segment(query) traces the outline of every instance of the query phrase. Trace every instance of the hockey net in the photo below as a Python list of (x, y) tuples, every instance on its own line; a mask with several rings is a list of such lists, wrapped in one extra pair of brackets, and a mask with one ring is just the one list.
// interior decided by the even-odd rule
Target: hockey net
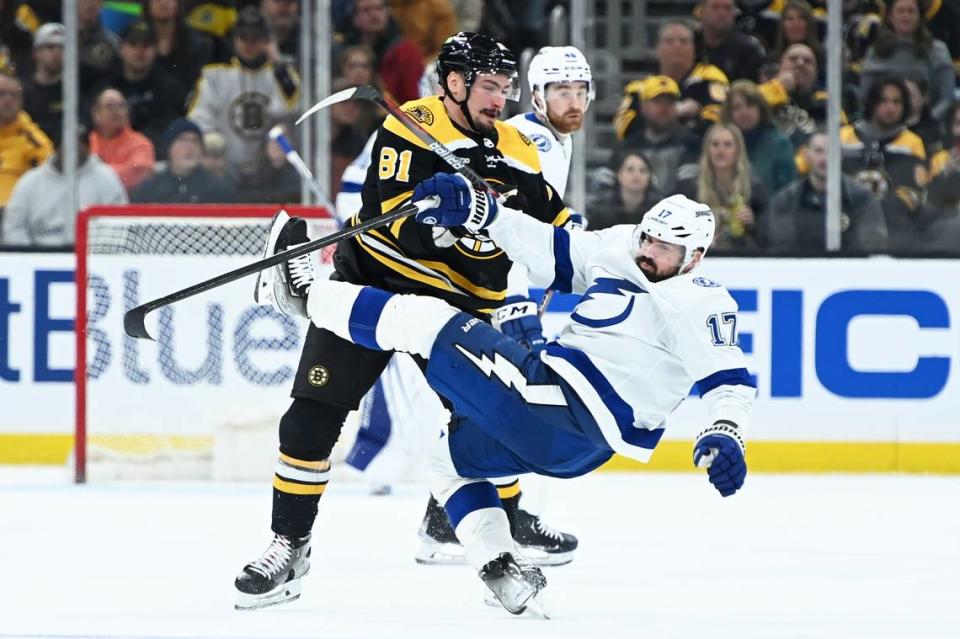
[[(156, 341), (136, 340), (123, 333), (123, 314), (133, 307), (259, 259), (276, 205), (132, 205), (90, 208), (79, 214), (77, 227), (76, 434), (73, 462), (77, 481), (102, 478), (239, 479), (268, 476), (277, 448), (276, 422), (289, 403), (289, 393), (307, 323), (253, 303), (253, 275), (147, 314), (147, 328)], [(335, 232), (337, 223), (320, 207), (285, 207), (290, 214), (308, 218), (311, 239)], [(332, 246), (316, 254), (321, 270), (329, 271)]]

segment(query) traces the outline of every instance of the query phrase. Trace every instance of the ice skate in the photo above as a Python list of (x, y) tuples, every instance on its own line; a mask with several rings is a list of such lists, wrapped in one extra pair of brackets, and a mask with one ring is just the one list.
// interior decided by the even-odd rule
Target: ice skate
[(533, 564), (539, 566), (558, 566), (570, 563), (573, 559), (573, 554), (578, 545), (578, 540), (574, 535), (562, 532), (549, 525), (540, 517), (519, 508), (513, 525), (513, 537), (524, 556)]
[(421, 539), (421, 544), (415, 555), (415, 561), (420, 564), (434, 565), (461, 564), (465, 562), (465, 556), (463, 547), (458, 540), (445, 511), (431, 495), (418, 535)]
[(522, 560), (518, 561), (511, 553), (501, 553), (497, 558), (487, 563), (479, 572), (480, 577), (502, 606), (509, 612), (516, 615), (524, 613), (529, 607), (531, 611), (546, 618), (546, 614), (534, 597), (546, 586), (546, 579), (538, 568), (527, 563)]
[(301, 578), (309, 572), (310, 536), (295, 538), (276, 534), (270, 545), (259, 558), (246, 565), (235, 581), (237, 596), (235, 606), (236, 610), (252, 610), (297, 599), (301, 592)]
[[(306, 294), (315, 278), (312, 254), (307, 254), (261, 271), (258, 275), (254, 293), (255, 303), (263, 305), (272, 305), (278, 312), (288, 315), (307, 317), (306, 304)], [(303, 218), (291, 217), (281, 209), (274, 215), (262, 256), (266, 258), (309, 241), (306, 222)]]

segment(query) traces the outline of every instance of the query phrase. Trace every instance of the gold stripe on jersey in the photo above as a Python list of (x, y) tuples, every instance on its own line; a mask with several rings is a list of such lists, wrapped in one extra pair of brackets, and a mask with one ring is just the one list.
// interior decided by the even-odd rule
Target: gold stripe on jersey
[[(506, 297), (506, 291), (496, 291), (476, 285), (443, 263), (425, 260), (415, 260), (419, 263), (424, 266), (440, 272), (447, 276), (451, 281), (463, 290), (468, 291), (476, 297), (483, 299), (490, 300), (503, 301)], [(502, 251), (496, 253), (499, 255)]]
[(560, 211), (555, 218), (551, 223), (554, 226), (563, 226), (569, 219), (571, 215), (569, 209), (565, 207), (565, 208)]
[(696, 81), (713, 82), (719, 82), (723, 84), (729, 84), (729, 80), (722, 70), (714, 65), (703, 63), (697, 63), (693, 69), (684, 81), (682, 85), (687, 85)]
[(437, 274), (432, 275), (425, 273), (410, 265), (408, 260), (399, 255), (391, 255), (385, 252), (380, 248), (371, 244), (370, 239), (358, 234), (357, 238), (359, 245), (377, 261), (409, 279), (426, 284), (431, 287), (450, 292), (459, 292), (452, 283), (443, 279)]
[(477, 285), (445, 264), (436, 261), (412, 259), (403, 255), (389, 243), (379, 246), (369, 238), (358, 234), (359, 245), (375, 259), (395, 271), (411, 279), (445, 291), (470, 295), (480, 299), (501, 302), (506, 298), (506, 291), (497, 291)]
[[(452, 150), (465, 146), (476, 146), (475, 142), (464, 136), (452, 123), (439, 96), (431, 96), (426, 98), (405, 103), (400, 108), (409, 115), (426, 131), (443, 144)], [(383, 128), (420, 148), (429, 149), (429, 146), (422, 141), (393, 116), (389, 115), (383, 123)]]
[(495, 125), (498, 135), (497, 147), (508, 161), (508, 165), (523, 171), (536, 174), (541, 172), (540, 156), (537, 148), (532, 141), (515, 127), (505, 122), (496, 121)]
[(274, 476), (273, 487), (281, 492), (296, 495), (322, 495), (326, 487), (326, 483), (318, 484), (303, 484), (284, 480), (277, 476)]
[(412, 196), (414, 190), (407, 190), (381, 203), (381, 213), (388, 213), (391, 211), (404, 201)]

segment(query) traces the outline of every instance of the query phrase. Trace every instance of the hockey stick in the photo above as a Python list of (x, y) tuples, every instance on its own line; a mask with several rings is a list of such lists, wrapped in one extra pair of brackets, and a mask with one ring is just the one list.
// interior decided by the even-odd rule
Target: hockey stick
[(316, 196), (320, 205), (328, 209), (332, 215), (334, 212), (334, 205), (327, 194), (320, 188), (314, 176), (300, 155), (293, 147), (290, 141), (283, 132), (282, 126), (275, 126), (269, 130), (268, 137), (275, 142), (276, 142), (283, 152), (287, 160), (294, 168)]
[(353, 227), (347, 228), (257, 261), (136, 307), (126, 312), (124, 316), (124, 329), (127, 334), (135, 338), (153, 339), (146, 330), (145, 317), (150, 312), (247, 276), (297, 257), (304, 255), (367, 231), (384, 226), (407, 216), (436, 207), (439, 203), (437, 198), (432, 197), (404, 206), (389, 213), (372, 218)]
[(433, 152), (444, 160), (456, 171), (466, 177), (473, 187), (496, 198), (500, 196), (499, 192), (471, 168), (466, 161), (458, 156), (426, 130), (408, 114), (374, 87), (367, 85), (363, 85), (340, 91), (320, 101), (305, 112), (296, 122), (297, 125), (316, 112), (337, 103), (352, 99), (359, 99), (373, 102), (386, 110)]

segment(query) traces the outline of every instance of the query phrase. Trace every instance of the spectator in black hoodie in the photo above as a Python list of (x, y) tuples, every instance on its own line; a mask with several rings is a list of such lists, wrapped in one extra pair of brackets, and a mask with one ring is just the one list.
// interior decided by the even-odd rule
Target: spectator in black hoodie
[(167, 165), (165, 170), (149, 178), (133, 191), (131, 198), (132, 202), (147, 203), (223, 203), (233, 201), (233, 187), (226, 179), (213, 175), (203, 168), (201, 162), (203, 155), (203, 137), (198, 125), (185, 118), (178, 118), (171, 123), (163, 138), (163, 146), (167, 159)]

